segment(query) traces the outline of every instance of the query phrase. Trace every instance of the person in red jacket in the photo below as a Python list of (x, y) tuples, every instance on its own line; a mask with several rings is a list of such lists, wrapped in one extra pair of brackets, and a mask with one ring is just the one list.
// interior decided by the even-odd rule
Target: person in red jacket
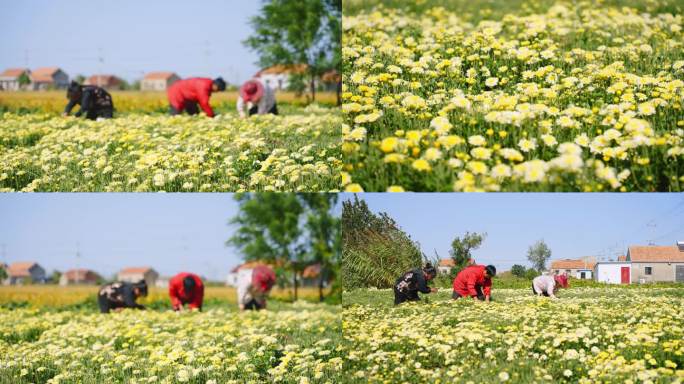
[(489, 302), (491, 295), (491, 278), (496, 275), (496, 268), (492, 265), (470, 265), (458, 273), (453, 283), (453, 291), (452, 298), (457, 299), (461, 297), (471, 297)]
[(220, 77), (214, 80), (207, 78), (191, 78), (177, 81), (167, 89), (167, 93), (170, 105), (171, 115), (175, 115), (180, 114), (184, 111), (191, 115), (199, 114), (198, 104), (208, 117), (214, 117), (214, 113), (209, 103), (212, 92), (224, 91), (226, 86), (225, 81)]
[(190, 310), (201, 310), (203, 301), (204, 289), (203, 283), (200, 277), (194, 274), (186, 272), (181, 272), (170, 279), (169, 284), (169, 294), (174, 311), (181, 311), (186, 303)]

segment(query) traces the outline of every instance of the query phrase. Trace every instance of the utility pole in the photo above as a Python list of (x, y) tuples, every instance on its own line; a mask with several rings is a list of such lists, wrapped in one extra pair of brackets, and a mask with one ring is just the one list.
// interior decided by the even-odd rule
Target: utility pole
[(103, 71), (104, 58), (102, 52), (102, 48), (98, 46), (98, 55), (99, 69), (99, 73), (97, 76), (97, 86), (101, 86), (101, 79)]
[(80, 261), (81, 255), (80, 250), (80, 246), (79, 242), (77, 242), (76, 249), (76, 256), (75, 254), (76, 260), (76, 270), (75, 268), (76, 273), (75, 280), (75, 284), (78, 285), (79, 281), (80, 265)]
[(656, 224), (654, 221), (652, 221), (647, 224), (647, 227), (652, 228), (651, 233), (651, 239), (648, 240), (648, 245), (651, 246), (655, 245), (655, 243), (653, 240), (657, 225)]

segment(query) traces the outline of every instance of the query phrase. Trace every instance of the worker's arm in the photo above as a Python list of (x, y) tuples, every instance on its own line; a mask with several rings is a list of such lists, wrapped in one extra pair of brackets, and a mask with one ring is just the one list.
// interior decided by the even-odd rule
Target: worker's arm
[(210, 94), (206, 92), (204, 93), (200, 93), (198, 103), (199, 101), (200, 106), (209, 118), (210, 117), (214, 117), (214, 113), (209, 103)]
[(123, 291), (124, 304), (126, 308), (129, 308), (144, 309), (146, 308), (142, 305), (137, 303), (133, 288), (129, 286), (125, 287)]
[(432, 291), (427, 285), (427, 283), (422, 273), (422, 272), (417, 275), (416, 274), (417, 284), (417, 290), (423, 293), (431, 293)]
[(196, 309), (201, 311), (203, 301), (204, 289), (203, 285), (199, 285), (196, 289), (196, 291), (193, 296), (193, 300), (189, 303), (189, 308), (192, 309)]
[(74, 107), (77, 103), (76, 100), (70, 99), (69, 103), (67, 104), (63, 113), (64, 117), (65, 116), (69, 115)]
[(245, 117), (244, 106), (244, 101), (242, 97), (240, 96), (239, 96), (236, 104), (238, 113), (241, 118), (243, 118)]
[(84, 112), (87, 116), (87, 113), (90, 107), (90, 102), (92, 98), (91, 92), (88, 90), (84, 90), (83, 93), (82, 97), (80, 110), (75, 114), (76, 117), (80, 117)]
[(180, 301), (176, 287), (171, 283), (169, 283), (169, 294), (173, 310), (181, 310), (182, 308), (182, 304)]

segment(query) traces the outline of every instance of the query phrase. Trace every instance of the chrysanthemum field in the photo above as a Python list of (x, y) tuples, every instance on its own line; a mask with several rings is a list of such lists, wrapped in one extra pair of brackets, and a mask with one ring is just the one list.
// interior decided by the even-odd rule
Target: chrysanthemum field
[(344, 68), (343, 187), (349, 191), (684, 191), (684, 3), (672, 0), (547, 1), (543, 0), (448, 1), (424, 0), (415, 2), (351, 0), (345, 3), (343, 46)]
[(230, 383), (335, 383), (340, 381), (344, 353), (341, 348), (341, 318), (337, 307), (299, 302), (294, 304), (279, 304), (275, 310), (240, 313), (229, 307), (213, 307), (202, 313), (175, 313), (171, 311), (143, 311), (131, 310), (105, 315), (94, 312), (94, 308), (85, 310), (0, 309), (0, 383), (199, 383), (203, 384)]
[(95, 122), (71, 117), (65, 118), (43, 113), (25, 114), (5, 113), (0, 116), (0, 191), (165, 191), (171, 192), (224, 191), (332, 191), (340, 188), (340, 116), (334, 109), (313, 106), (306, 108), (295, 108), (284, 116), (257, 116), (241, 120), (235, 113), (223, 114), (211, 120), (203, 116), (164, 116), (157, 114), (122, 114), (113, 119)]
[(345, 366), (350, 381), (361, 383), (495, 383), (499, 382), (528, 383), (681, 383), (684, 379), (684, 290), (680, 288), (604, 288), (577, 288), (561, 291), (559, 300), (538, 298), (531, 293), (531, 289), (502, 289), (493, 291), (493, 302), (488, 303), (463, 299), (453, 302), (450, 291), (427, 295), (428, 301), (408, 303), (393, 307), (391, 290), (360, 290), (344, 293), (343, 331), (346, 344), (353, 345)]

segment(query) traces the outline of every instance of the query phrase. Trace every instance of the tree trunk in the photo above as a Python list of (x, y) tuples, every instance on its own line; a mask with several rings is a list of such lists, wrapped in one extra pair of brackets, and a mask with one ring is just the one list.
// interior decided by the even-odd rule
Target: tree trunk
[(315, 93), (316, 95), (315, 88), (315, 72), (313, 71), (312, 70), (311, 74), (310, 91), (311, 89), (312, 102), (315, 102)]
[(298, 298), (298, 291), (297, 293), (298, 288), (297, 271), (296, 267), (294, 270), (294, 301), (296, 302)]
[(342, 105), (341, 96), (342, 87), (342, 83), (340, 80), (337, 84), (336, 94), (337, 100), (337, 106), (341, 106)]
[(324, 283), (323, 275), (324, 274), (320, 273), (319, 282), (319, 301), (322, 302), (324, 301), (323, 290), (323, 281)]

